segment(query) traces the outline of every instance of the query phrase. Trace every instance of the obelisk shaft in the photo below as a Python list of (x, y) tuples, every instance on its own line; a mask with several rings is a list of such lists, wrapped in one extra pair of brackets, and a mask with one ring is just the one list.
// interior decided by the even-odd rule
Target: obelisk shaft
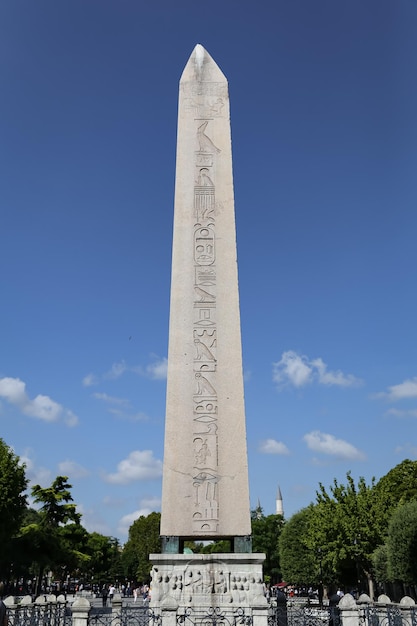
[(170, 314), (167, 392), (161, 527), (161, 535), (168, 536), (207, 538), (243, 536), (251, 533), (239, 307), (228, 85), (225, 76), (202, 46), (197, 44), (185, 68), (180, 82)]

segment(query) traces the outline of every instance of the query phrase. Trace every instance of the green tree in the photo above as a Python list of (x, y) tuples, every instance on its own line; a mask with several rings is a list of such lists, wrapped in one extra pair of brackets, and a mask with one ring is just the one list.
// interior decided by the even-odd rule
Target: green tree
[(139, 582), (148, 582), (150, 579), (151, 564), (149, 560), (149, 553), (161, 553), (160, 526), (160, 513), (154, 512), (147, 516), (141, 516), (130, 526), (128, 540), (124, 547), (122, 555), (122, 563), (124, 572), (127, 577), (135, 579)]
[(389, 583), (390, 579), (388, 571), (388, 549), (386, 543), (377, 547), (372, 555), (373, 572), (376, 580), (378, 584), (383, 586), (385, 593), (386, 591), (386, 585)]
[(378, 502), (379, 509), (378, 522), (380, 529), (381, 535), (387, 536), (391, 515), (398, 506), (417, 498), (417, 461), (413, 461), (406, 459), (392, 469), (385, 475), (381, 478), (375, 486), (375, 496)]
[[(35, 503), (40, 504), (38, 521), (21, 528), (20, 545), (32, 561), (37, 564), (38, 574), (35, 594), (39, 592), (45, 568), (62, 568), (68, 563), (74, 566), (81, 561), (85, 561), (83, 553), (74, 544), (74, 535), (80, 523), (80, 516), (76, 511), (76, 505), (72, 503), (72, 497), (70, 491), (71, 487), (66, 476), (58, 476), (49, 488), (41, 488), (39, 484), (32, 487), (32, 494)], [(75, 524), (76, 528), (66, 528), (69, 523)]]
[(318, 584), (321, 580), (320, 555), (318, 551), (314, 551), (309, 542), (310, 528), (310, 524), (313, 513), (313, 504), (292, 516), (284, 525), (281, 531), (279, 539), (279, 553), (283, 579), (288, 582), (298, 585), (303, 585)]
[(26, 508), (26, 497), (25, 492), (27, 485), (27, 480), (25, 474), (25, 466), (21, 463), (19, 458), (13, 451), (1, 438), (0, 441), (0, 542), (1, 548), (0, 555), (0, 578), (7, 578), (9, 574), (10, 565), (13, 560), (14, 548), (14, 539), (18, 533)]
[(311, 531), (310, 544), (315, 551), (322, 550), (323, 558), (323, 568), (327, 573), (335, 573), (331, 582), (353, 585), (358, 584), (365, 579), (372, 599), (374, 595), (372, 573), (372, 554), (378, 546), (384, 543), (382, 512), (375, 494), (375, 482), (373, 478), (371, 485), (367, 485), (363, 477), (359, 478), (357, 486), (349, 471), (346, 485), (340, 484), (335, 479), (329, 494), (320, 482), (317, 494), (317, 504), (313, 509), (313, 514), (310, 527)]
[[(397, 507), (391, 517), (389, 524), (387, 543), (388, 569), (389, 576), (391, 580), (395, 580), (405, 584), (408, 588), (405, 592), (410, 593), (410, 588), (417, 583), (417, 562), (416, 558), (417, 550), (417, 499)], [(411, 590), (411, 594), (415, 595), (415, 591)]]
[(278, 543), (284, 522), (281, 515), (272, 515), (264, 516), (262, 511), (258, 507), (251, 515), (252, 539), (252, 552), (265, 553), (266, 557), (263, 567), (264, 579), (274, 583), (280, 580), (281, 576), (280, 559)]
[(87, 540), (86, 551), (90, 558), (88, 565), (89, 569), (89, 577), (94, 580), (97, 584), (103, 584), (117, 579), (122, 572), (120, 567), (121, 555), (120, 547), (117, 539), (102, 535), (96, 532), (94, 532), (89, 535)]
[(227, 539), (219, 540), (202, 546), (199, 552), (208, 554), (219, 553), (229, 553), (231, 550), (231, 541)]

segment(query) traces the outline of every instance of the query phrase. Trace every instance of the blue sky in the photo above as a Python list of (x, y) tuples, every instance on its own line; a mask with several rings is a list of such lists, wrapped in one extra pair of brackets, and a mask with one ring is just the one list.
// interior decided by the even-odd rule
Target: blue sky
[(196, 43), (202, 43), (228, 78), (230, 91), (251, 504), (260, 502), (266, 514), (274, 513), (277, 487), (281, 487), (286, 518), (314, 500), (319, 481), (327, 486), (347, 475), (379, 478), (405, 458), (417, 459), (416, 260), (417, 82), (417, 4), (411, 0), (279, 0), (190, 2), (123, 0), (5, 0), (0, 5), (0, 269), (0, 436), (26, 462), (30, 481), (47, 487), (58, 474), (68, 475), (85, 527), (124, 540), (134, 518), (160, 508), (168, 328), (178, 80)]

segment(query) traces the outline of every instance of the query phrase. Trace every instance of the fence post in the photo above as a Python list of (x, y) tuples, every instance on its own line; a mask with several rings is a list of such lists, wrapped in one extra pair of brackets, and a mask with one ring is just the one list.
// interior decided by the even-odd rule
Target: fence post
[(116, 594), (113, 596), (112, 603), (112, 626), (120, 626), (121, 622), (122, 602), (122, 598), (120, 594)]
[(87, 626), (88, 619), (89, 613), (91, 606), (90, 602), (85, 598), (81, 597), (77, 597), (73, 603), (71, 607), (72, 615), (72, 626)]
[(161, 611), (161, 620), (162, 626), (176, 626), (177, 622), (177, 605), (173, 603), (171, 607), (166, 605)]
[(404, 596), (400, 601), (400, 608), (403, 626), (412, 626), (414, 622), (413, 617), (415, 614), (415, 600), (408, 596)]
[(269, 606), (252, 606), (252, 612), (253, 626), (267, 626), (268, 622), (268, 618)]
[(340, 600), (338, 604), (338, 608), (340, 613), (341, 626), (359, 626), (359, 609), (354, 598), (351, 594), (347, 593)]

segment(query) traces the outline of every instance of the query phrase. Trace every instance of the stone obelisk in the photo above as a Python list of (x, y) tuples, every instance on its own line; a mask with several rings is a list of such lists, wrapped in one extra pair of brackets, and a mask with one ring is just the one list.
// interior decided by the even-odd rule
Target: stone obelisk
[(243, 537), (251, 533), (239, 307), (229, 102), (227, 80), (217, 65), (201, 45), (196, 45), (180, 79), (170, 316), (161, 531), (163, 537), (202, 538)]
[[(263, 595), (262, 564), (266, 555), (251, 553), (251, 529), (241, 348), (229, 102), (227, 81), (217, 65), (201, 45), (196, 45), (180, 80), (170, 316), (161, 525), (162, 553), (149, 555), (152, 563), (152, 608), (161, 611), (163, 626), (173, 626), (177, 612), (222, 607), (232, 610), (245, 606), (258, 611), (257, 626), (266, 625), (267, 603)], [(230, 538), (230, 552), (218, 554), (190, 554), (183, 551), (184, 540), (213, 540)], [(264, 621), (259, 621), (260, 610)]]

